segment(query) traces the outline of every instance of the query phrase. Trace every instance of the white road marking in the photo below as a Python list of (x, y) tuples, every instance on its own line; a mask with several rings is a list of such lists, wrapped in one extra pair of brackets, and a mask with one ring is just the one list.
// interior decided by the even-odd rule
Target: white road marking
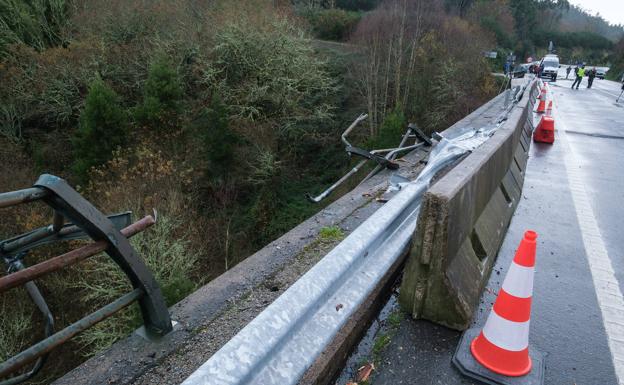
[(579, 171), (579, 166), (568, 141), (565, 129), (561, 129), (562, 121), (561, 116), (557, 116), (559, 125), (558, 136), (565, 148), (564, 163), (582, 237), (592, 276), (593, 281), (605, 328), (612, 359), (619, 385), (624, 385), (624, 299), (609, 256), (605, 246), (584, 185), (584, 181)]

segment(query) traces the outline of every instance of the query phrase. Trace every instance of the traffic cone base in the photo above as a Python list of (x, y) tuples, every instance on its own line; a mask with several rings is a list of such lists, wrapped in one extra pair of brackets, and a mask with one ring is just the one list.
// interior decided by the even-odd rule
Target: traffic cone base
[[(520, 351), (510, 351), (502, 349), (490, 342), (481, 332), (471, 343), (470, 348), (473, 355), (477, 362), (494, 372), (507, 376), (516, 377), (525, 375), (530, 372), (532, 366), (532, 362), (529, 356), (528, 347)], [(500, 367), (508, 367), (506, 370), (500, 369)], [(509, 368), (510, 362), (513, 366)]]
[(528, 352), (531, 362), (531, 371), (525, 375), (514, 377), (506, 376), (495, 372), (485, 367), (475, 359), (471, 350), (472, 341), (478, 338), (481, 333), (480, 328), (473, 328), (465, 331), (462, 336), (452, 360), (456, 368), (464, 375), (489, 385), (544, 385), (545, 361), (545, 357), (540, 351), (536, 350), (532, 347), (528, 347)]

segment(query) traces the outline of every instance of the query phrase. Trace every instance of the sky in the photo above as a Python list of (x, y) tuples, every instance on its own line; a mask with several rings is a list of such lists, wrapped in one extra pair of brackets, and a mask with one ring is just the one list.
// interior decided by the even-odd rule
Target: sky
[(569, 0), (570, 3), (581, 7), (590, 12), (590, 14), (595, 15), (597, 11), (606, 20), (612, 24), (624, 24), (624, 0)]

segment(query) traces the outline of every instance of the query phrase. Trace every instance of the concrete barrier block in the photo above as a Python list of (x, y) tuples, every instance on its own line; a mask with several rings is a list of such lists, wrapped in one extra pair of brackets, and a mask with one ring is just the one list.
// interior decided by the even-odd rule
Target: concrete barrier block
[[(510, 221), (521, 196), (530, 140), (531, 126), (529, 121), (531, 98), (524, 98), (514, 109), (505, 123), (494, 136), (468, 156), (434, 184), (424, 196), (412, 249), (407, 263), (401, 288), (400, 304), (416, 318), (424, 318), (454, 329), (463, 330), (469, 327), (474, 311), (489, 276)], [(535, 93), (533, 88), (529, 94)]]

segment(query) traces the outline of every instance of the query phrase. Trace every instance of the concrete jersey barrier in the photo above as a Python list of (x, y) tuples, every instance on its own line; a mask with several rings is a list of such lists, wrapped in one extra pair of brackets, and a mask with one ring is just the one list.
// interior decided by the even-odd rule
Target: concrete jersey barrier
[(530, 93), (513, 108), (508, 119), (492, 138), (465, 158), (431, 187), (424, 197), (410, 255), (405, 269), (400, 296), (400, 304), (415, 318), (423, 318), (459, 330), (468, 329), (482, 292), (490, 274), (510, 221), (521, 196), (532, 128), (532, 110), (535, 88), (533, 83)]

